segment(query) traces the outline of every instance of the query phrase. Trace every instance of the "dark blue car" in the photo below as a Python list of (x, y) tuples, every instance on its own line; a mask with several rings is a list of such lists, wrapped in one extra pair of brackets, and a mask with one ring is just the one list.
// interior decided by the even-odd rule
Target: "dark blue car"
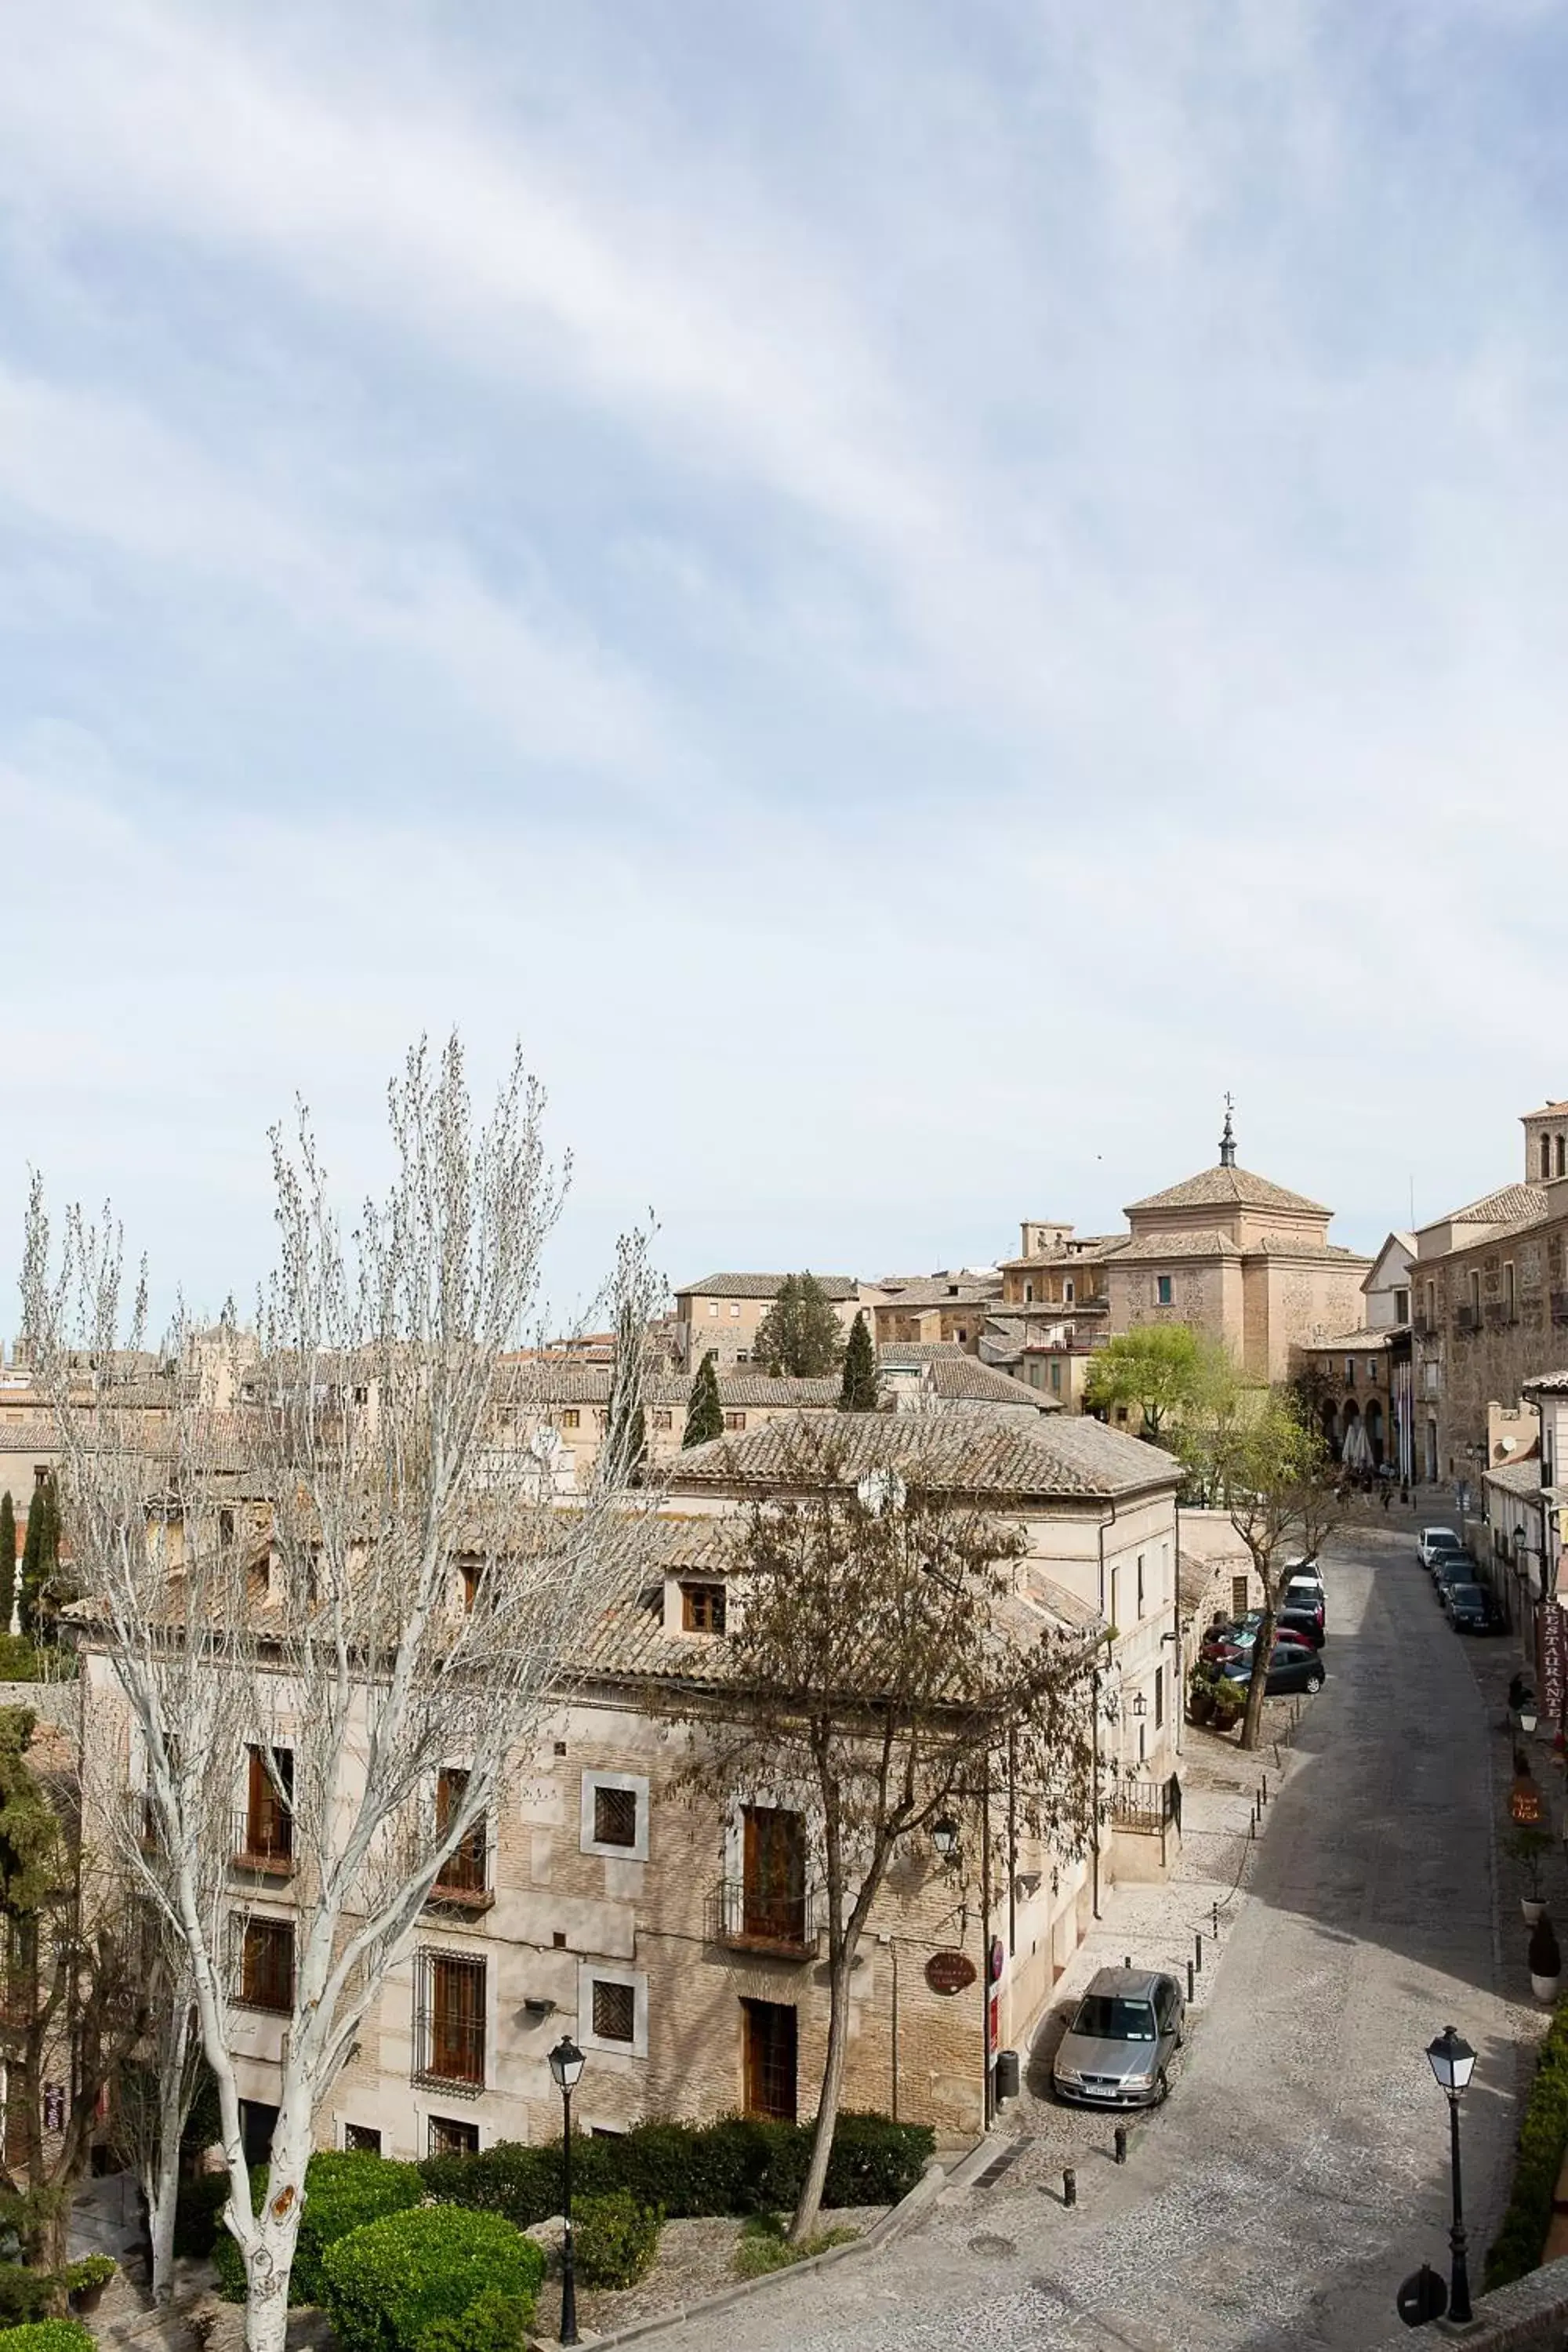
[[(1315, 1651), (1294, 1644), (1277, 1644), (1269, 1660), (1265, 1687), (1268, 1696), (1300, 1692), (1315, 1693), (1323, 1685), (1324, 1671), (1321, 1657)], [(1253, 1672), (1249, 1658), (1226, 1665), (1227, 1678), (1246, 1687)]]

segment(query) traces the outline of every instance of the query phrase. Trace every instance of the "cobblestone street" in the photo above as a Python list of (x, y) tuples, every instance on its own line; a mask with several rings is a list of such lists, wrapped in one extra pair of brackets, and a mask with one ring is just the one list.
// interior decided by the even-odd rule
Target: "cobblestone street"
[[(1134, 2126), (1128, 2165), (1112, 2164), (1110, 2123), (1026, 2095), (992, 2147), (1009, 2162), (973, 2186), (947, 2189), (928, 2221), (878, 2254), (791, 2281), (662, 2340), (702, 2352), (951, 2352), (1007, 2345), (1215, 2352), (1215, 2347), (1361, 2347), (1391, 2331), (1396, 2284), (1425, 2257), (1446, 2266), (1447, 2168), (1445, 2114), (1424, 2054), (1427, 2040), (1452, 2021), (1480, 2053), (1464, 2118), (1474, 2275), (1504, 2198), (1521, 2055), (1542, 2029), (1509, 1939), (1506, 1977), (1500, 1954), (1492, 1830), (1500, 1703), (1478, 1687), (1507, 1677), (1506, 1645), (1465, 1643), (1448, 1630), (1406, 1535), (1351, 1530), (1324, 1568), (1330, 1593), (1329, 1683), (1304, 1712), (1279, 1782), (1272, 1751), (1251, 1759), (1189, 1730), (1189, 1824), (1180, 1874), (1171, 1887), (1117, 1890), (1093, 1942), (1076, 1957), (1064, 1995), (1107, 1958), (1165, 1963), (1184, 1973), (1197, 1927), (1210, 1947), (1183, 2064), (1165, 2108)], [(1272, 1800), (1256, 1853), (1246, 1856), (1255, 1774), (1268, 1769)], [(1041, 2091), (1055, 2019), (1047, 2020), (1028, 2071)], [(1079, 2203), (1064, 2210), (1059, 2168), (1077, 2162)], [(1211, 1905), (1229, 1898), (1215, 1969)]]

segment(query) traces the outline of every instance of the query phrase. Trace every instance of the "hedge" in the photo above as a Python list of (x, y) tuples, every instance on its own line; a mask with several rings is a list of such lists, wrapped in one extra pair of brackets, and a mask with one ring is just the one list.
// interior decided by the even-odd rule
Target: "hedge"
[(416, 2352), (422, 2337), (437, 2319), (458, 2319), (487, 2292), (534, 2301), (545, 2270), (544, 2252), (499, 2215), (437, 2205), (400, 2211), (354, 2231), (326, 2250), (324, 2304), (343, 2352)]
[(56, 2302), (59, 2284), (54, 2274), (13, 2262), (0, 2263), (0, 2331), (45, 2318)]
[[(324, 2295), (323, 2257), (329, 2246), (363, 2225), (418, 2204), (425, 2191), (416, 2168), (364, 2152), (322, 2151), (311, 2155), (307, 2168), (304, 2201), (289, 2285), (289, 2305), (320, 2305)], [(225, 2300), (241, 2302), (246, 2293), (244, 2263), (239, 2246), (226, 2228), (220, 2227), (211, 2250)], [(268, 2167), (251, 2168), (252, 2211), (260, 2211), (268, 2187)]]
[[(647, 2120), (625, 2134), (574, 2139), (574, 2191), (588, 2198), (626, 2191), (640, 2204), (681, 2218), (789, 2210), (795, 2204), (809, 2162), (815, 2128), (733, 2116), (708, 2126), (673, 2120)], [(428, 2158), (418, 2168), (429, 2192), (443, 2202), (501, 2213), (524, 2229), (560, 2211), (562, 2200), (561, 2143), (535, 2147), (502, 2141), (474, 2155)], [(931, 2128), (851, 2111), (838, 2117), (823, 2200), (831, 2207), (896, 2204), (918, 2180), (935, 2143)]]
[(640, 2282), (653, 2263), (664, 2217), (661, 2208), (642, 2206), (629, 2191), (623, 2190), (574, 2202), (573, 2235), (576, 2273), (586, 2286), (624, 2290)]
[(98, 2352), (95, 2339), (87, 2327), (71, 2319), (53, 2318), (26, 2324), (0, 2331), (0, 2352)]
[(1523, 2276), (1540, 2265), (1552, 2220), (1556, 2183), (1568, 2146), (1568, 2002), (1559, 2004), (1544, 2040), (1520, 2126), (1511, 2196), (1500, 2230), (1486, 2257), (1485, 2287), (1488, 2292)]
[(417, 2352), (528, 2352), (534, 2309), (534, 2296), (509, 2296), (490, 2291), (473, 2303), (459, 2317), (436, 2320), (419, 2338)]

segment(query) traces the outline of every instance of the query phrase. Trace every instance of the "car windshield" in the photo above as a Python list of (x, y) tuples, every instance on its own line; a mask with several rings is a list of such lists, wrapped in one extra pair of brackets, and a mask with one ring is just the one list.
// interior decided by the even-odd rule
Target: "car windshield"
[(1154, 2015), (1151, 2004), (1114, 1996), (1089, 1994), (1082, 2000), (1072, 2031), (1096, 2040), (1151, 2042), (1156, 2039)]
[(1479, 1610), (1483, 1605), (1483, 1594), (1479, 1587), (1462, 1582), (1451, 1588), (1452, 1600), (1455, 1606)]
[(1452, 1551), (1463, 1549), (1459, 1537), (1451, 1530), (1428, 1530), (1426, 1538), (1427, 1549), (1436, 1551)]

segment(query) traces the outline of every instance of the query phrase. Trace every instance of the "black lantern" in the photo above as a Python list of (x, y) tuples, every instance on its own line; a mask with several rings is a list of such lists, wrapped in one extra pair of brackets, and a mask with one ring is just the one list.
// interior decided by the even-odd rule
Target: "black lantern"
[(959, 1825), (951, 1816), (942, 1816), (932, 1824), (932, 1842), (937, 1853), (944, 1863), (951, 1862), (957, 1853), (959, 1843)]
[(1472, 2319), (1468, 2273), (1468, 2252), (1462, 2205), (1459, 2124), (1459, 2101), (1472, 2076), (1477, 2054), (1450, 2024), (1427, 2048), (1426, 2054), (1436, 2078), (1449, 2104), (1452, 2201), (1451, 2246), (1451, 2272), (1448, 2316), (1461, 2325)]
[(564, 2346), (576, 2346), (580, 2340), (576, 2326), (574, 2242), (573, 2236), (571, 2158), (572, 2147), (571, 2098), (585, 2065), (585, 2055), (567, 2035), (549, 2053), (550, 2071), (563, 2097), (563, 2231), (562, 2255), (562, 2317), (559, 2341)]

